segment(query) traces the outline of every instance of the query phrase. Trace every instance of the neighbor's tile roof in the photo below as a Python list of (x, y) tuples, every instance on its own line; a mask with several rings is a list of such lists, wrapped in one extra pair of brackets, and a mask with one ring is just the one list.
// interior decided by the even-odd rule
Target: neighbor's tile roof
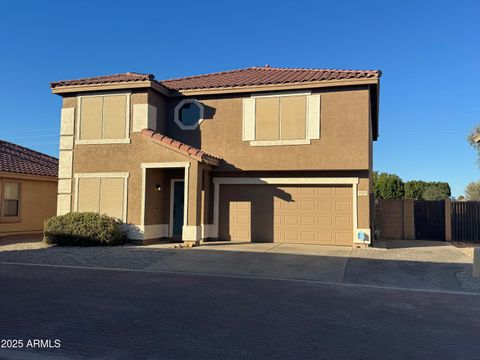
[(123, 82), (127, 82), (146, 81), (154, 79), (154, 75), (150, 74), (144, 74), (132, 72), (103, 76), (84, 78), (73, 80), (63, 80), (51, 83), (51, 88), (55, 88), (61, 86), (89, 85), (98, 84), (108, 83)]
[(167, 88), (173, 90), (181, 90), (215, 88), (231, 88), (245, 86), (253, 86), (298, 83), (316, 81), (339, 80), (357, 79), (380, 78), (381, 74), (381, 70), (343, 70), (321, 69), (289, 68), (277, 68), (267, 66), (263, 67), (253, 67), (241, 69), (173, 79), (165, 80), (154, 80), (154, 75), (150, 74), (143, 74), (131, 72), (122, 74), (85, 78), (81, 79), (60, 81), (51, 83), (52, 88), (64, 86), (81, 85), (89, 85), (120, 82), (151, 81), (153, 80)]
[(186, 155), (195, 159), (201, 162), (210, 163), (216, 166), (221, 158), (217, 156), (208, 153), (204, 151), (176, 140), (168, 137), (158, 132), (154, 131), (150, 129), (142, 129), (142, 136), (153, 139), (151, 140), (156, 143), (164, 146), (171, 149), (180, 151)]
[(0, 172), (5, 172), (26, 174), (33, 175), (52, 176), (57, 177), (58, 173), (58, 159), (42, 153), (5, 141), (0, 140)]
[(320, 69), (290, 68), (277, 68), (266, 66), (264, 67), (253, 67), (242, 69), (181, 78), (161, 81), (158, 81), (166, 87), (175, 90), (235, 87), (294, 83), (298, 83), (315, 81), (336, 80), (374, 78), (378, 78), (382, 75), (380, 70), (342, 70)]

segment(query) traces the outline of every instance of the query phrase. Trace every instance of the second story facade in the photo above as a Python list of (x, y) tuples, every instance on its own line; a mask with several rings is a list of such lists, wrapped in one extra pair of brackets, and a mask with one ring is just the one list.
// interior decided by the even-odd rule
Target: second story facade
[[(53, 92), (63, 97), (61, 134), (58, 213), (93, 210), (117, 216), (130, 226), (131, 238), (143, 239), (180, 236), (183, 240), (196, 242), (209, 238), (227, 240), (273, 241), (326, 243), (351, 246), (358, 237), (369, 237), (371, 226), (371, 195), (372, 143), (378, 136), (378, 107), (380, 71), (364, 71), (273, 68), (266, 66), (160, 81), (149, 74), (130, 73), (56, 82), (51, 84)], [(272, 204), (269, 209), (258, 210), (254, 206), (266, 191), (271, 193), (266, 202)], [(345, 213), (335, 214), (335, 207), (342, 207), (342, 193), (349, 199)], [(331, 193), (323, 214), (321, 199), (324, 193)], [(294, 204), (302, 208), (291, 213), (285, 209)], [(307, 221), (311, 229), (303, 232), (301, 225)], [(310, 215), (308, 208), (310, 203), (316, 204)], [(262, 222), (253, 220), (263, 213)], [(303, 201), (302, 194), (312, 192)], [(238, 218), (245, 218), (244, 226)], [(275, 192), (286, 194), (283, 198)]]

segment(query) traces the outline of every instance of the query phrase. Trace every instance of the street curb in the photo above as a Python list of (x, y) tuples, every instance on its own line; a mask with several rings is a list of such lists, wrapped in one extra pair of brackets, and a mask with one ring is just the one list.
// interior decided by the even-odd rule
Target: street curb
[(410, 288), (362, 284), (339, 282), (330, 282), (318, 280), (297, 279), (281, 278), (230, 274), (204, 273), (181, 271), (153, 270), (137, 269), (110, 268), (100, 267), (77, 266), (67, 265), (43, 264), (24, 263), (14, 262), (0, 262), (0, 265), (28, 266), (75, 269), (90, 270), (109, 271), (132, 272), (137, 272), (155, 274), (153, 273), (188, 275), (194, 276), (211, 277), (236, 278), (239, 279), (264, 280), (294, 282), (299, 283), (329, 285), (337, 285), (347, 287), (382, 289), (395, 291), (418, 292), (455, 295), (472, 296), (480, 296), (480, 293), (434, 289)]

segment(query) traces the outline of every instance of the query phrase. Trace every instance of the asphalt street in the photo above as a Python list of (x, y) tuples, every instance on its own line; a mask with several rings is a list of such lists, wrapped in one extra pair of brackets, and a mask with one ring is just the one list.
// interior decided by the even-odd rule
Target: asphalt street
[[(0, 359), (229, 359), (449, 359), (478, 359), (480, 355), (480, 296), (431, 291), (406, 290), (347, 284), (333, 284), (303, 281), (260, 279), (224, 276), (89, 269), (28, 265), (10, 265), (0, 264)], [(40, 347), (26, 347), (28, 340), (43, 340)], [(5, 340), (23, 341), (23, 348), (11, 349), (12, 343)], [(60, 347), (54, 348), (54, 340), (60, 340)]]

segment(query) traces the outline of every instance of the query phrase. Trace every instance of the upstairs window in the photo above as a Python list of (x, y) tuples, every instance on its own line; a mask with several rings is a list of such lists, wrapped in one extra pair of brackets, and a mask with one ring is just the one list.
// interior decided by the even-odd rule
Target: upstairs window
[(93, 142), (116, 142), (128, 138), (128, 124), (129, 102), (129, 94), (111, 94), (113, 95), (91, 96), (81, 96), (79, 99), (79, 117), (78, 142), (92, 143)]
[(254, 96), (251, 98), (243, 100), (243, 141), (250, 141), (251, 146), (290, 145), (309, 144), (311, 139), (319, 139), (320, 121), (320, 95), (310, 95), (306, 93), (286, 93), (288, 94)]
[(2, 217), (19, 217), (20, 193), (20, 183), (5, 182), (3, 190), (3, 196)]
[(183, 130), (192, 130), (196, 129), (203, 120), (204, 114), (204, 109), (201, 103), (194, 99), (184, 99), (175, 107), (175, 111), (174, 118), (176, 124)]

